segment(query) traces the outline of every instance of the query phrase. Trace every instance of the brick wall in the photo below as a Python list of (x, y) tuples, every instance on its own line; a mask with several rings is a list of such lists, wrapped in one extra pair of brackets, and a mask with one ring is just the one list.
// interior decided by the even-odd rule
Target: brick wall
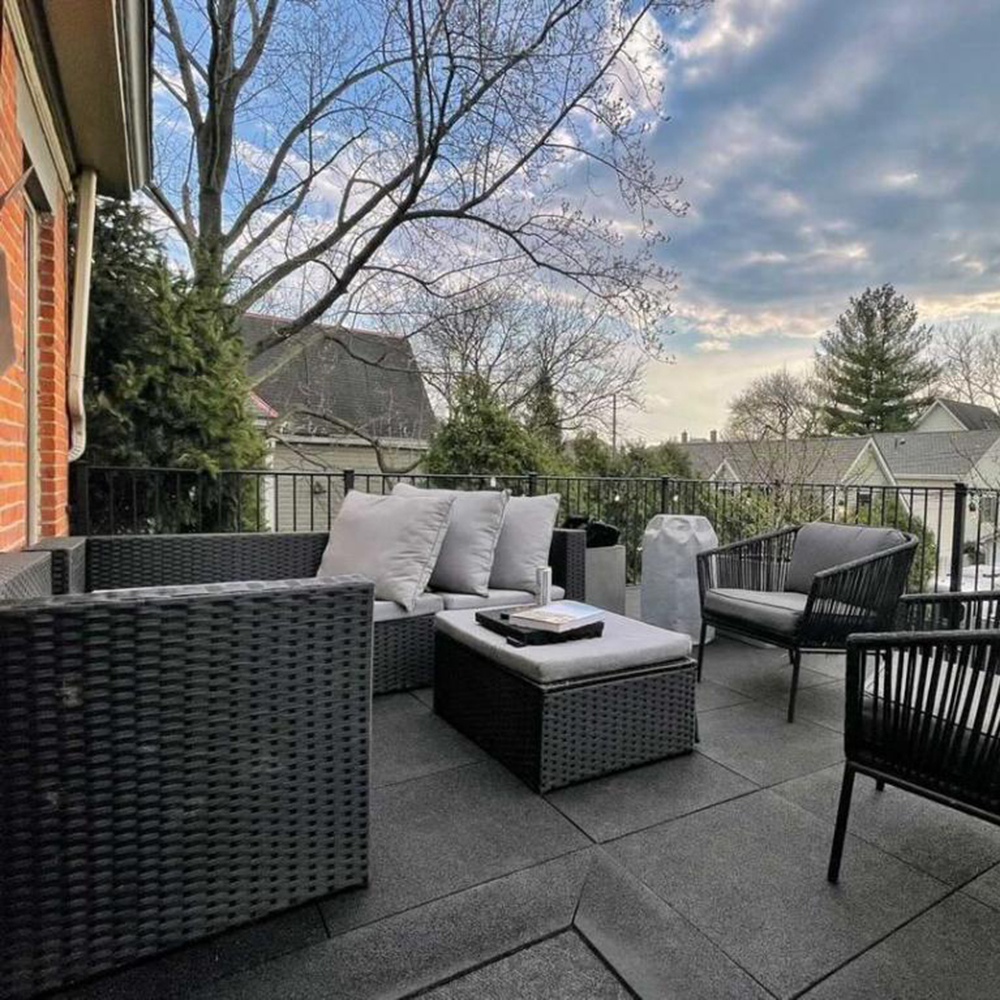
[[(65, 534), (68, 528), (67, 491), (68, 414), (66, 404), (68, 334), (67, 206), (62, 198), (52, 214), (39, 214), (38, 317), (37, 344), (38, 374), (38, 420), (40, 475), (40, 527), (42, 535)], [(0, 211), (0, 244), (6, 256), (8, 286), (15, 337), (16, 361), (0, 378), (0, 552), (21, 547), (27, 538), (27, 413), (25, 356), (25, 322), (24, 195), (12, 198)], [(0, 191), (6, 191), (23, 170), (23, 150), (16, 122), (16, 55), (6, 23), (0, 19), (0, 158)]]

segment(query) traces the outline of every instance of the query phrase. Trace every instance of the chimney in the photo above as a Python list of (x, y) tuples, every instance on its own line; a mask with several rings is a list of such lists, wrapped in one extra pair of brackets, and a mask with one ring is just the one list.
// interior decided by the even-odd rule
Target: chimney
[(688, 433), (686, 430), (681, 432), (680, 441), (683, 445), (688, 443)]
[(717, 431), (714, 429), (710, 431), (710, 442), (716, 443), (718, 439)]

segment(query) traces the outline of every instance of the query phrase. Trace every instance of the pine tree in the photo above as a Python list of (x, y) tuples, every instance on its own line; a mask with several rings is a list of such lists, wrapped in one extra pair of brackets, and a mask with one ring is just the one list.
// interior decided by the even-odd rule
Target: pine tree
[(821, 391), (825, 397), (824, 416), (827, 429), (834, 434), (854, 435), (907, 429), (926, 402), (926, 397), (939, 372), (939, 366), (926, 355), (932, 331), (926, 324), (919, 324), (916, 307), (888, 283), (878, 288), (867, 288), (861, 296), (851, 298), (849, 308), (838, 318), (835, 328), (823, 335), (817, 357), (817, 373)]
[(557, 453), (563, 448), (562, 418), (551, 377), (545, 372), (537, 380), (528, 398), (526, 428), (550, 448)]

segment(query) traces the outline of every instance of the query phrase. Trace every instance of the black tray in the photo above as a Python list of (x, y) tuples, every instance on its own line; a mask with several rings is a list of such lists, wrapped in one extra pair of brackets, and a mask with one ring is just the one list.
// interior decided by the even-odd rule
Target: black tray
[(519, 609), (485, 609), (476, 613), (476, 621), (484, 627), (507, 638), (509, 644), (518, 646), (555, 644), (582, 639), (599, 638), (603, 633), (604, 621), (597, 622), (564, 632), (559, 633), (538, 629), (532, 629), (512, 624), (509, 620), (510, 613)]

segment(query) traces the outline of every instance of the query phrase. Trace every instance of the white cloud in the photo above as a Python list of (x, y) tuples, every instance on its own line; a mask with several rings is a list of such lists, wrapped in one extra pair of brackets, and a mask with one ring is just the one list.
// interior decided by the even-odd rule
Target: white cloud
[(909, 172), (890, 172), (883, 175), (882, 180), (883, 185), (888, 188), (894, 189), (910, 187), (918, 181), (920, 174), (914, 170)]

